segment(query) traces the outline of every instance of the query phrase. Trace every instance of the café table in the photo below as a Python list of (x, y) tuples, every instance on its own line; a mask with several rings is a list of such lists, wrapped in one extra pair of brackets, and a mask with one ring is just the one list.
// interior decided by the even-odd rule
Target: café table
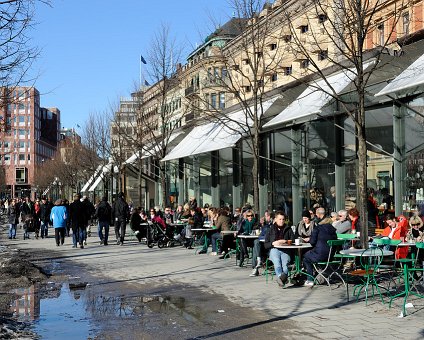
[[(312, 248), (312, 245), (309, 243), (302, 243), (298, 245), (297, 245), (293, 243), (290, 245), (286, 244), (277, 246), (274, 246), (274, 248), (281, 249), (296, 249), (297, 251), (295, 254), (295, 262), (294, 260), (295, 266), (295, 270), (290, 272), (290, 276), (292, 277), (296, 275), (302, 274), (308, 277), (309, 276), (311, 276), (305, 272), (304, 273), (301, 269), (301, 264), (302, 250), (305, 249)], [(313, 281), (313, 279), (315, 278), (311, 277)]]

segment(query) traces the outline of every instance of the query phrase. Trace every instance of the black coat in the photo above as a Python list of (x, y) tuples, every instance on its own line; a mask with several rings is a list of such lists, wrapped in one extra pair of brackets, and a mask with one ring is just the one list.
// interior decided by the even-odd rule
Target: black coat
[(275, 241), (281, 239), (288, 240), (292, 240), (293, 244), (295, 239), (295, 235), (291, 227), (287, 225), (286, 224), (283, 228), (283, 237), (281, 238), (277, 238), (278, 230), (277, 231), (278, 228), (276, 224), (274, 223), (269, 229), (265, 236), (265, 240), (264, 245), (265, 249), (269, 249), (273, 247), (272, 244)]
[(44, 203), (46, 204), (42, 203), (40, 206), (40, 212), (39, 210), (40, 217), (40, 221), (44, 222), (45, 223), (49, 223), (50, 221), (50, 215), (52, 207), (50, 203), (48, 202)]
[(118, 197), (115, 201), (112, 208), (112, 216), (114, 221), (121, 220), (125, 220), (126, 222), (129, 218), (129, 207), (125, 200), (121, 197)]
[(328, 259), (330, 248), (327, 243), (328, 240), (337, 240), (336, 229), (330, 224), (323, 224), (315, 226), (310, 239), (310, 243), (314, 248), (310, 250), (304, 255), (314, 262), (325, 261)]
[(108, 202), (102, 200), (98, 205), (95, 211), (95, 215), (97, 218), (99, 222), (108, 222), (109, 224), (111, 223), (112, 213), (112, 208)]
[(85, 208), (80, 200), (78, 199), (79, 200), (74, 200), (69, 206), (69, 219), (72, 226), (83, 226), (85, 222)]
[(16, 206), (10, 205), (9, 206), (7, 210), (8, 219), (8, 223), (17, 225), (19, 221), (19, 210)]

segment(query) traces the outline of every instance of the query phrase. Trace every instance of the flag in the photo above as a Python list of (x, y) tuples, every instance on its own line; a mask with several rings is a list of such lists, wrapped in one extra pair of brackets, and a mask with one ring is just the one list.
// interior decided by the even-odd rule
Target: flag
[(149, 82), (146, 80), (144, 82), (145, 87), (146, 86), (150, 86)]
[(81, 128), (80, 125), (76, 124), (77, 129), (78, 128)]
[(141, 54), (140, 56), (140, 60), (143, 64), (147, 64), (147, 63)]

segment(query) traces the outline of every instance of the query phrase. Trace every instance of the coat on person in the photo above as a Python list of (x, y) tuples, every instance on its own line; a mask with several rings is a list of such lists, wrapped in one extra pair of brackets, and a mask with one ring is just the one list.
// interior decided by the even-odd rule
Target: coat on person
[(107, 198), (105, 197), (104, 196), (97, 206), (95, 210), (95, 216), (98, 220), (100, 222), (106, 222), (110, 224), (111, 224), (112, 214), (112, 209), (111, 205), (107, 202)]
[(53, 224), (54, 229), (55, 228), (59, 228), (66, 227), (67, 223), (67, 219), (68, 219), (66, 207), (62, 205), (59, 205), (59, 202), (55, 202), (55, 206), (52, 208), (50, 218)]
[(15, 204), (10, 204), (8, 207), (7, 211), (8, 221), (9, 224), (17, 225), (19, 221), (19, 211)]
[(328, 240), (337, 240), (337, 235), (336, 230), (331, 223), (331, 219), (324, 219), (321, 223), (316, 226), (312, 232), (310, 240), (310, 244), (314, 247), (312, 249), (305, 253), (305, 257), (308, 257), (312, 262), (327, 261), (330, 249), (329, 245), (327, 243)]

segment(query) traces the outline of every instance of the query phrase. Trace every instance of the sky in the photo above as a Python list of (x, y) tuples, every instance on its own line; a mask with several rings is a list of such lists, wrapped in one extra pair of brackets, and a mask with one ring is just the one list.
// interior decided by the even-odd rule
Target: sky
[(41, 49), (41, 54), (34, 64), (31, 74), (36, 77), (35, 84), (41, 95), (40, 103), (42, 107), (56, 107), (60, 109), (62, 126), (68, 128), (74, 128), (78, 131), (84, 124), (90, 113), (102, 113), (118, 107), (119, 97), (129, 97), (139, 80), (140, 68), (140, 55), (146, 56), (151, 40), (162, 24), (168, 25), (176, 38), (186, 49), (185, 57), (198, 44), (213, 30), (213, 21), (224, 23), (229, 19), (232, 11), (227, 0), (163, 0), (158, 2), (143, 0), (52, 0), (52, 6), (37, 5), (35, 17), (37, 24), (31, 33), (32, 45), (37, 46)]

